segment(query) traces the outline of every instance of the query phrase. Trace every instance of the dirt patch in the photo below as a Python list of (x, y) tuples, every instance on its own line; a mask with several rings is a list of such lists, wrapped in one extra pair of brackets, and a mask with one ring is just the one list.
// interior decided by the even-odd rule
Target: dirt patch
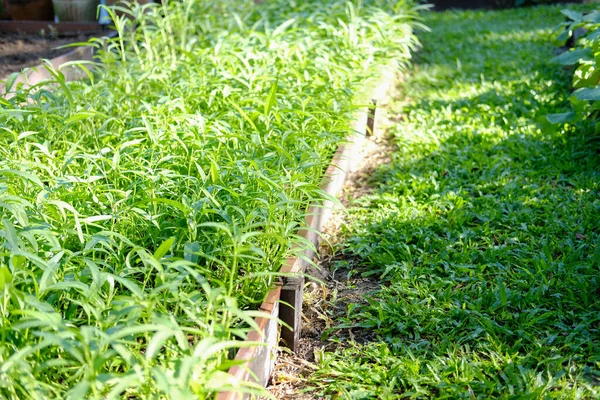
[(84, 42), (91, 38), (103, 34), (100, 32), (87, 33), (65, 34), (58, 36), (45, 36), (33, 34), (7, 33), (0, 33), (0, 79), (4, 78), (11, 73), (20, 71), (25, 68), (37, 65), (41, 63), (41, 59), (50, 59), (66, 53), (72, 50), (72, 48), (57, 49), (58, 47), (73, 43)]
[[(279, 399), (306, 400), (315, 400), (314, 394), (302, 393), (308, 386), (307, 378), (317, 369), (319, 353), (323, 351), (333, 351), (342, 347), (349, 343), (366, 343), (376, 339), (370, 330), (339, 327), (341, 323), (348, 313), (348, 307), (352, 304), (366, 304), (365, 296), (379, 289), (381, 284), (375, 279), (360, 277), (360, 261), (344, 255), (336, 254), (335, 250), (344, 239), (341, 229), (345, 221), (345, 213), (343, 209), (335, 209), (332, 217), (323, 230), (323, 236), (319, 247), (318, 268), (312, 268), (307, 272), (315, 278), (307, 280), (304, 294), (301, 337), (298, 350), (293, 354), (283, 349), (279, 350), (277, 361), (268, 389), (272, 395)], [(356, 170), (350, 173), (344, 187), (340, 202), (347, 207), (352, 200), (369, 194), (375, 189), (372, 185), (374, 172), (381, 165), (391, 162), (390, 154), (396, 149), (391, 138), (385, 136), (386, 128), (396, 119), (387, 117), (387, 103), (380, 104), (382, 114), (378, 120), (375, 135), (367, 140), (363, 147), (362, 161)]]
[[(314, 269), (308, 272), (320, 281), (309, 280), (305, 287), (303, 307), (303, 318), (301, 338), (299, 342), (299, 348), (294, 355), (285, 350), (279, 350), (278, 358), (268, 389), (277, 399), (287, 399), (304, 400), (315, 399), (314, 395), (301, 393), (307, 386), (307, 379), (317, 368), (318, 354), (322, 351), (333, 351), (342, 347), (348, 342), (361, 343), (366, 343), (375, 339), (372, 332), (365, 329), (347, 328), (339, 327), (340, 322), (347, 314), (350, 304), (366, 304), (365, 295), (378, 289), (380, 285), (376, 281), (358, 276), (353, 276), (348, 272), (353, 270), (346, 267), (342, 270), (333, 270), (333, 264), (343, 258), (327, 256), (325, 251), (325, 256), (322, 252), (319, 270)], [(347, 263), (348, 259), (344, 257), (343, 261)], [(336, 341), (328, 340), (335, 337)]]

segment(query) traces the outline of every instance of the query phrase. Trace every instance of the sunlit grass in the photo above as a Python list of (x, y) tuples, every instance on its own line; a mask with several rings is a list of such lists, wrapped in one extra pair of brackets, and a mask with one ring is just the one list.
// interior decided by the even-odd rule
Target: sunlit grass
[[(423, 36), (424, 48), (416, 70), (402, 86), (403, 97), (391, 108), (405, 117), (390, 130), (396, 147), (391, 163), (379, 167), (370, 183), (378, 190), (355, 201), (343, 231), (345, 239), (338, 249), (340, 256), (351, 257), (355, 266), (351, 274), (365, 274), (381, 281), (381, 288), (368, 296), (367, 304), (351, 304), (342, 325), (358, 332), (369, 330), (377, 334), (374, 342), (363, 344), (341, 341), (338, 352), (320, 352), (318, 369), (310, 379), (314, 394), (337, 395), (343, 398), (532, 398), (597, 398), (600, 384), (600, 273), (600, 216), (598, 147), (588, 133), (569, 126), (557, 130), (546, 122), (545, 115), (568, 108), (569, 78), (565, 71), (549, 63), (553, 53), (549, 32), (562, 18), (557, 6), (510, 11), (430, 14), (426, 20), (434, 32)], [(515, 33), (535, 40), (487, 40)], [(329, 339), (336, 340), (336, 331), (329, 331)]]

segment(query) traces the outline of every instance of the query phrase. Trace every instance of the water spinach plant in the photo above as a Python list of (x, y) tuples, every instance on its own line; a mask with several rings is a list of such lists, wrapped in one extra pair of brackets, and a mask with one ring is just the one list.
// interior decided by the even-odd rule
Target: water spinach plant
[(273, 283), (275, 275), (295, 243), (306, 246), (296, 234), (305, 217), (308, 202), (324, 198), (318, 184), (334, 149), (348, 135), (356, 102), (380, 66), (391, 62), (404, 67), (417, 43), (412, 31), (417, 14), (410, 2), (368, 1), (233, 1), (181, 0), (111, 11), (119, 36), (92, 40), (98, 54), (91, 74), (88, 63), (78, 64), (89, 78), (67, 83), (61, 71), (50, 68), (53, 80), (30, 87), (15, 83), (15, 75), (5, 81), (8, 95), (0, 99), (0, 399), (71, 398), (209, 398), (223, 389), (260, 390), (231, 380), (226, 371), (232, 365), (231, 356), (253, 324), (254, 310)]

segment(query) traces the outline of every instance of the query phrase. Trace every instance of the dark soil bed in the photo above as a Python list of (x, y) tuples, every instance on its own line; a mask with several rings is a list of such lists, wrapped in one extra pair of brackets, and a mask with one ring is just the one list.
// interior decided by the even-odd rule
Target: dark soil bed
[(72, 50), (72, 48), (67, 48), (57, 49), (58, 47), (73, 43), (86, 41), (93, 37), (101, 34), (101, 32), (86, 33), (62, 34), (59, 36), (44, 36), (33, 34), (7, 33), (0, 33), (0, 79), (4, 78), (11, 73), (20, 71), (24, 68), (34, 66), (40, 64), (42, 59), (50, 59), (66, 53)]
[(576, 0), (526, 0), (522, 1), (508, 0), (429, 0), (428, 3), (434, 5), (434, 9), (440, 11), (440, 10), (455, 9), (494, 9), (509, 8), (517, 6), (531, 6), (545, 4), (576, 3), (588, 2), (593, 2), (594, 1)]

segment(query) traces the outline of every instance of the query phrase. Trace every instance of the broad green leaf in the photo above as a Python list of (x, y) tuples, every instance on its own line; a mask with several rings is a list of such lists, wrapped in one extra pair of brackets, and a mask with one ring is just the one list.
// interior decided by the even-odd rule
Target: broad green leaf
[(594, 24), (600, 24), (600, 12), (596, 10), (593, 11), (583, 16), (583, 20), (587, 22), (590, 22)]
[(583, 48), (570, 51), (566, 51), (558, 56), (553, 58), (550, 62), (562, 65), (573, 65), (581, 62), (593, 60), (593, 56), (591, 50), (588, 48)]
[(573, 112), (566, 112), (564, 113), (554, 114), (550, 114), (546, 116), (547, 120), (552, 124), (556, 124), (572, 122), (575, 118), (575, 113)]
[(556, 37), (556, 45), (561, 46), (565, 44), (568, 39), (572, 36), (572, 30), (568, 29), (567, 29), (563, 31)]
[(585, 38), (589, 41), (594, 41), (599, 39), (600, 37), (600, 29), (597, 29), (592, 32), (586, 35)]
[(573, 87), (577, 89), (596, 86), (600, 80), (600, 69), (595, 68), (595, 65), (589, 64), (581, 64), (577, 69), (574, 74), (573, 79)]
[(561, 10), (562, 15), (563, 14), (573, 21), (578, 22), (582, 20), (583, 18), (583, 13), (581, 12), (576, 11), (568, 9), (565, 9)]
[(590, 88), (583, 88), (576, 91), (573, 94), (576, 98), (580, 100), (593, 101), (599, 101), (600, 99), (600, 86), (596, 86), (598, 87)]

